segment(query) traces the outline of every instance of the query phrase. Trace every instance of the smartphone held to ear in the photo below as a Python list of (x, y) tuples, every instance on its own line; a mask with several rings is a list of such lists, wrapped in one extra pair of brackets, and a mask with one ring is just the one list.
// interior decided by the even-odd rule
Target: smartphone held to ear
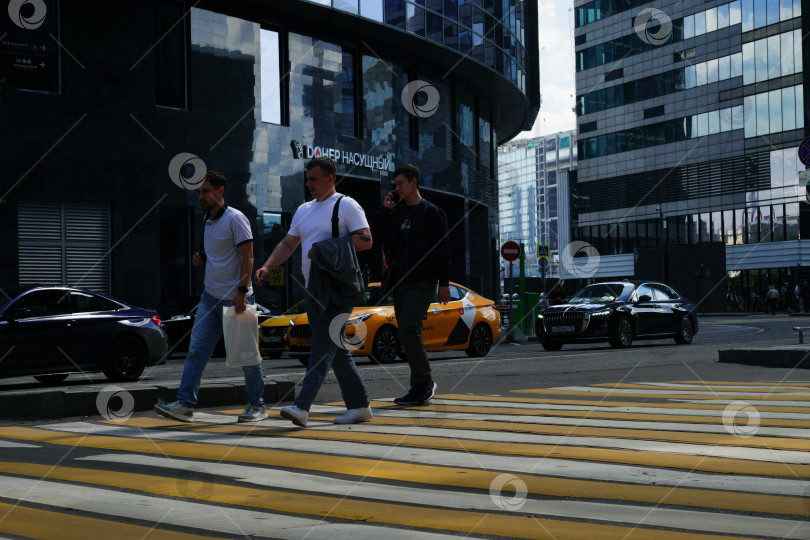
[(400, 200), (400, 198), (397, 192), (396, 193), (396, 188), (395, 183), (391, 182), (391, 192), (390, 192), (392, 203), (397, 204)]

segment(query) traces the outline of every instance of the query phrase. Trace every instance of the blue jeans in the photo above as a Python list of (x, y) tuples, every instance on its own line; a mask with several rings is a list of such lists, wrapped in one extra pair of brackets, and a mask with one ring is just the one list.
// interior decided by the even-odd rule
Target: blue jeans
[(352, 313), (352, 307), (338, 308), (331, 306), (325, 312), (320, 312), (315, 301), (307, 299), (307, 308), (308, 321), (312, 332), (311, 345), (311, 352), (301, 390), (294, 403), (298, 408), (309, 411), (331, 366), (339, 385), (343, 399), (347, 409), (363, 408), (369, 405), (368, 393), (350, 351), (338, 345), (330, 336), (330, 324), (337, 316), (342, 315), (344, 319)]
[[(190, 338), (189, 352), (185, 360), (183, 373), (177, 394), (177, 398), (181, 405), (192, 408), (197, 402), (197, 397), (202, 375), (207, 363), (213, 352), (217, 343), (223, 334), (223, 308), (231, 305), (231, 300), (220, 300), (203, 290), (196, 314)], [(263, 405), (264, 382), (260, 364), (255, 366), (247, 366), (242, 368), (245, 378), (245, 388), (248, 400), (253, 405)], [(247, 304), (255, 304), (255, 297), (248, 297)]]

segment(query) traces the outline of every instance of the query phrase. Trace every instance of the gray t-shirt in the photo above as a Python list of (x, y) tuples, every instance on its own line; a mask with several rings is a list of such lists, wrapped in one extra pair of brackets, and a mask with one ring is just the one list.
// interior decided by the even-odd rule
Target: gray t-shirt
[[(206, 257), (204, 287), (208, 293), (221, 300), (231, 300), (236, 294), (236, 290), (239, 284), (242, 259), (237, 247), (253, 240), (249, 221), (243, 213), (231, 207), (226, 207), (224, 213), (217, 219), (207, 219), (205, 224), (204, 239), (204, 246)], [(248, 296), (253, 294), (252, 285), (248, 284)]]

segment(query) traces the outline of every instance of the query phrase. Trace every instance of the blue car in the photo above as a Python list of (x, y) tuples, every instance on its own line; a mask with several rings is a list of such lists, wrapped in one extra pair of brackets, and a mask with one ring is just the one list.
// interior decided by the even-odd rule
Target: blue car
[(39, 382), (50, 383), (62, 382), (71, 373), (103, 372), (112, 381), (136, 381), (142, 374), (145, 367), (166, 363), (167, 337), (155, 312), (133, 306), (101, 294), (77, 288), (29, 286), (3, 289), (0, 295), (0, 378), (33, 375)]

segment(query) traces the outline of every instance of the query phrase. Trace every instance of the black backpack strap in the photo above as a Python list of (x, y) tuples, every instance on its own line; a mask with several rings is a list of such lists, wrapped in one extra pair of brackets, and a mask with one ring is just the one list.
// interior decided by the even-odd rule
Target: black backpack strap
[(343, 197), (342, 194), (334, 204), (333, 208), (332, 219), (331, 217), (332, 225), (332, 238), (339, 238), (339, 229), (338, 225), (339, 223), (339, 219), (338, 215), (340, 202)]

